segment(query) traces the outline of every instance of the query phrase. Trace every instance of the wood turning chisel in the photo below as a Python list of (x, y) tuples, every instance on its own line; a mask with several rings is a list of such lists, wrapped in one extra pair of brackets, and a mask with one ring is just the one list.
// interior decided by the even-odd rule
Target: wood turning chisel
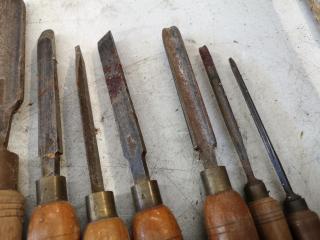
[(174, 216), (167, 207), (163, 205), (158, 185), (156, 180), (150, 180), (150, 178), (145, 159), (146, 149), (132, 102), (130, 96), (123, 70), (111, 32), (110, 31), (98, 42), (98, 47), (106, 82), (108, 88), (111, 101), (116, 121), (119, 131), (122, 148), (124, 156), (128, 161), (130, 166), (134, 181), (134, 186), (131, 188), (134, 201), (137, 212), (134, 217), (133, 222), (133, 238), (137, 240), (177, 240), (182, 239), (181, 231)]
[(79, 45), (75, 49), (76, 60), (75, 64), (76, 68), (76, 78), (81, 114), (84, 139), (91, 186), (92, 193), (86, 197), (87, 214), (89, 222), (84, 233), (83, 240), (102, 240), (106, 239), (119, 240), (129, 240), (129, 233), (122, 219), (118, 217), (113, 192), (111, 191), (105, 191), (104, 186), (98, 149), (96, 138), (96, 132), (92, 112), (91, 103), (88, 85), (85, 63)]
[(37, 198), (38, 205), (33, 212), (29, 223), (28, 234), (28, 240), (46, 240), (50, 239), (69, 240), (80, 240), (80, 229), (75, 210), (68, 201), (67, 193), (66, 180), (65, 176), (60, 176), (60, 160), (62, 153), (62, 138), (60, 112), (56, 53), (54, 32), (50, 30), (46, 30), (41, 35), (38, 41), (37, 52), (38, 76), (38, 98), (39, 116), (38, 120), (39, 128), (38, 139), (39, 157), (41, 161), (42, 171), (42, 178), (36, 182)]
[(270, 197), (265, 185), (264, 182), (256, 178), (253, 172), (245, 146), (237, 123), (222, 84), (211, 55), (207, 47), (203, 46), (199, 50), (205, 68), (211, 85), (217, 100), (220, 109), (230, 135), (234, 144), (248, 181), (244, 189), (250, 210), (255, 221), (259, 235), (260, 235), (261, 239), (270, 240), (291, 240), (292, 238), (284, 213), (278, 201)]
[(0, 238), (8, 240), (17, 240), (22, 238), (22, 227), (24, 208), (24, 197), (18, 191), (19, 156), (16, 154), (7, 150), (9, 138), (12, 119), (14, 114), (22, 104), (24, 96), (25, 58), (25, 39), (26, 17), (26, 11), (24, 2), (20, 0), (1, 0), (0, 3), (0, 142), (0, 227)]
[(246, 204), (239, 194), (233, 190), (225, 167), (217, 164), (215, 152), (217, 144), (215, 136), (194, 74), (180, 32), (177, 27), (163, 28), (162, 35), (164, 45), (175, 83), (176, 87), (192, 141), (194, 149), (199, 152), (205, 170), (201, 174), (204, 185), (207, 195), (204, 206), (205, 223), (208, 235), (210, 240), (219, 239), (259, 239), (251, 214)]
[(230, 58), (229, 60), (231, 68), (241, 90), (256, 126), (261, 137), (265, 147), (283, 188), (286, 194), (286, 198), (284, 202), (284, 209), (287, 219), (290, 228), (294, 239), (303, 240), (320, 240), (320, 221), (318, 215), (314, 212), (309, 209), (306, 202), (304, 198), (295, 193), (292, 188), (276, 152), (269, 137), (247, 88), (239, 70), (234, 60)]

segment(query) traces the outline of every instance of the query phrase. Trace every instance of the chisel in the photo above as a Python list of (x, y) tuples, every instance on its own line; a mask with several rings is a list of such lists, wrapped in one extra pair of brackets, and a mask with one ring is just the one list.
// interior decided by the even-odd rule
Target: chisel
[(60, 175), (60, 158), (62, 154), (62, 138), (59, 99), (59, 94), (57, 70), (57, 63), (55, 49), (55, 41), (54, 32), (50, 30), (46, 30), (41, 35), (38, 41), (37, 52), (38, 76), (38, 99), (39, 115), (38, 122), (39, 126), (38, 145), (42, 169), (42, 178), (36, 182), (37, 198), (38, 205), (33, 212), (30, 220), (28, 232), (28, 240), (46, 240), (51, 239), (76, 240), (80, 239), (80, 229), (75, 210), (68, 201), (66, 183), (66, 178)]
[(158, 185), (156, 180), (150, 180), (150, 178), (145, 158), (146, 150), (145, 146), (135, 111), (132, 103), (123, 70), (111, 32), (110, 31), (98, 42), (98, 47), (105, 77), (116, 121), (118, 126), (122, 148), (124, 156), (128, 161), (130, 166), (134, 181), (134, 186), (131, 188), (134, 201), (137, 212), (134, 217), (133, 222), (133, 238), (136, 240), (176, 240), (182, 239), (181, 231), (174, 216), (167, 207), (163, 205)]
[(18, 183), (19, 159), (18, 155), (7, 150), (11, 125), (12, 119), (14, 114), (22, 104), (24, 93), (25, 48), (26, 11), (24, 2), (20, 0), (1, 0), (0, 3), (0, 142), (0, 226), (0, 238), (8, 240), (17, 240), (22, 238), (22, 227), (24, 207), (24, 197), (18, 191)]
[(305, 240), (316, 240), (320, 239), (320, 221), (318, 215), (314, 212), (309, 209), (305, 200), (300, 196), (293, 192), (292, 188), (287, 177), (280, 161), (259, 115), (252, 99), (241, 75), (234, 60), (230, 58), (229, 60), (232, 70), (244, 97), (253, 119), (267, 151), (269, 157), (280, 180), (282, 186), (286, 194), (286, 198), (284, 202), (284, 209), (287, 219), (290, 228), (294, 239)]
[(267, 240), (291, 240), (292, 238), (290, 231), (280, 204), (274, 199), (270, 197), (265, 185), (264, 182), (256, 178), (253, 172), (245, 146), (237, 123), (217, 71), (207, 46), (203, 46), (199, 50), (203, 62), (220, 109), (228, 130), (238, 154), (248, 181), (244, 188), (249, 207), (256, 224), (258, 232), (261, 238)]
[(106, 239), (119, 240), (129, 240), (129, 235), (125, 225), (121, 218), (118, 217), (113, 193), (112, 191), (105, 191), (104, 186), (96, 137), (96, 133), (94, 125), (87, 79), (85, 63), (79, 46), (75, 47), (76, 60), (75, 64), (76, 68), (76, 77), (81, 114), (83, 130), (89, 173), (92, 193), (86, 197), (87, 212), (89, 223), (85, 230), (83, 240), (102, 240)]
[(162, 36), (166, 52), (185, 117), (193, 145), (195, 150), (199, 152), (205, 170), (201, 174), (204, 185), (207, 195), (204, 206), (205, 223), (208, 235), (210, 240), (217, 239), (259, 239), (252, 217), (248, 208), (239, 194), (232, 189), (226, 170), (225, 166), (218, 166), (215, 154), (215, 150), (217, 145), (216, 139), (198, 86), (180, 32), (177, 27), (172, 27), (163, 29)]

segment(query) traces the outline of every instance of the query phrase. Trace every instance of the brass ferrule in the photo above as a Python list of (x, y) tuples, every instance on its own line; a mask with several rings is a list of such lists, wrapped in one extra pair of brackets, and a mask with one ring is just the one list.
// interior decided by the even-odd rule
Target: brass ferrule
[(265, 198), (269, 196), (269, 192), (268, 192), (264, 183), (260, 180), (256, 180), (256, 181), (248, 183), (245, 185), (244, 189), (247, 201), (249, 202), (256, 201), (260, 199)]
[(142, 181), (134, 185), (131, 189), (136, 210), (136, 211), (140, 211), (149, 208), (162, 204), (162, 201), (159, 188), (156, 180), (142, 180)]
[(86, 197), (86, 204), (88, 220), (91, 222), (105, 218), (117, 217), (117, 215), (115, 203), (114, 196), (112, 191), (103, 191), (99, 192), (93, 193)]
[(67, 195), (66, 178), (63, 176), (49, 176), (47, 177), (42, 177), (40, 180), (36, 181), (37, 199), (37, 204), (39, 205), (55, 201), (67, 201), (68, 199)]
[(211, 195), (231, 189), (232, 189), (230, 181), (228, 175), (224, 166), (216, 166), (218, 167), (209, 168), (201, 172), (201, 176), (204, 186), (207, 195)]

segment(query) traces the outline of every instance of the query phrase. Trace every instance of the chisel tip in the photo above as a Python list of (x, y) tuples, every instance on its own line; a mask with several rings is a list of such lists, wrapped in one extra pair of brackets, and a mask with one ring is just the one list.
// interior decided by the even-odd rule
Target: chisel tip
[(50, 29), (43, 31), (39, 38), (39, 41), (46, 39), (52, 40), (53, 38), (54, 40), (54, 31)]
[(100, 49), (107, 43), (113, 43), (114, 41), (113, 36), (111, 31), (109, 31), (99, 40), (98, 45), (98, 49)]
[(231, 68), (237, 68), (237, 66), (235, 62), (232, 58), (229, 58), (229, 61)]

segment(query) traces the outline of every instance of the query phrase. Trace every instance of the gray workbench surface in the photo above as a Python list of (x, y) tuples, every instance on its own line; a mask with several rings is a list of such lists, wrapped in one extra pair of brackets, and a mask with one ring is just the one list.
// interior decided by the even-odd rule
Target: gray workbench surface
[(284, 194), (281, 188), (228, 64), (228, 57), (232, 56), (238, 63), (249, 89), (294, 189), (306, 198), (310, 208), (320, 213), (319, 189), (320, 175), (319, 141), (320, 121), (320, 68), (319, 29), (305, 3), (297, 0), (227, 0), (223, 1), (211, 0), (116, 1), (60, 0), (53, 1), (25, 0), (27, 8), (26, 80), (24, 103), (14, 118), (9, 145), (9, 149), (20, 155), (20, 189), (27, 198), (27, 221), (35, 204), (35, 182), (40, 176), (40, 163), (37, 155), (37, 136), (38, 128), (36, 46), (37, 40), (42, 31), (49, 28), (55, 30), (63, 129), (64, 152), (61, 172), (67, 177), (69, 197), (76, 210), (84, 228), (86, 221), (84, 198), (90, 190), (75, 78), (74, 60), (74, 47), (79, 44), (82, 48), (86, 65), (106, 189), (114, 191), (119, 214), (129, 225), (134, 212), (130, 191), (132, 181), (127, 162), (123, 157), (118, 134), (97, 51), (97, 42), (108, 30), (112, 30), (127, 79), (128, 85), (139, 120), (147, 149), (147, 161), (152, 177), (158, 180), (164, 201), (173, 211), (182, 229), (186, 240), (205, 238), (202, 216), (202, 204), (204, 192), (199, 175), (202, 167), (193, 151), (187, 128), (162, 43), (161, 29), (173, 25), (178, 26), (183, 36), (218, 142), (217, 154), (219, 163), (226, 166), (234, 188), (242, 193), (246, 179), (218, 108), (198, 53), (198, 47), (206, 44), (212, 52), (221, 78), (242, 132), (256, 176), (264, 180), (273, 197), (283, 201)]

